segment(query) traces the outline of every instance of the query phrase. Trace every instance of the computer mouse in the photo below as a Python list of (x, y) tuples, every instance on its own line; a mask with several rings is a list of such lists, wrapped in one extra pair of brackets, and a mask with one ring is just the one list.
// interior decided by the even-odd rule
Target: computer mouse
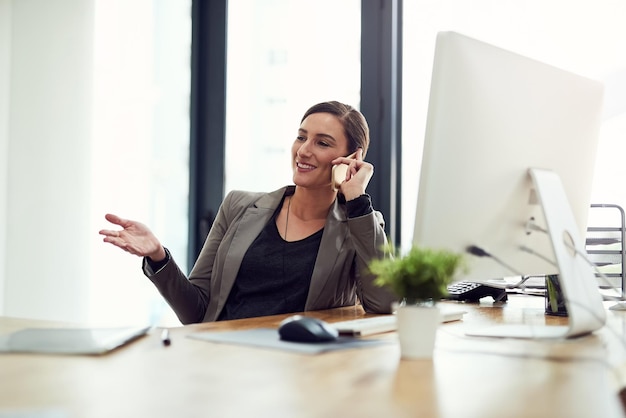
[(311, 317), (299, 315), (294, 315), (283, 320), (279, 325), (278, 332), (281, 340), (293, 342), (311, 343), (322, 342), (330, 342), (338, 339), (338, 331), (323, 320)]

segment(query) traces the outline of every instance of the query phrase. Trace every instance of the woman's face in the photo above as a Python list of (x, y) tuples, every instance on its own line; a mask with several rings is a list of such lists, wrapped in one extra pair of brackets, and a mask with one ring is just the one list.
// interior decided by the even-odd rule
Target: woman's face
[(301, 123), (298, 135), (292, 147), (292, 163), (294, 184), (304, 187), (315, 188), (326, 188), (330, 190), (332, 166), (331, 161), (338, 157), (348, 155), (348, 140), (344, 132), (343, 126), (337, 117), (329, 113), (315, 113), (310, 115)]

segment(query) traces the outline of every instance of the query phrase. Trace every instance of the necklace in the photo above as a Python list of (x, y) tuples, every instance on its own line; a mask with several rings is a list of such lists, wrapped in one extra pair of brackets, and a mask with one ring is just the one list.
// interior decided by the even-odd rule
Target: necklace
[(291, 205), (292, 198), (290, 195), (288, 203), (288, 210), (286, 216), (285, 226), (284, 233), (284, 240), (287, 241), (287, 237), (288, 225), (290, 209)]

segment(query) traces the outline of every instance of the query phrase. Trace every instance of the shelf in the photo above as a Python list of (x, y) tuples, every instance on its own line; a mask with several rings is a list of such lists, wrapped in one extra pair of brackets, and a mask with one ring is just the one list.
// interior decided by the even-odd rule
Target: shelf
[(624, 211), (619, 205), (611, 204), (592, 204), (590, 213), (586, 239), (586, 248), (589, 258), (597, 267), (596, 275), (600, 287), (607, 288), (616, 288), (623, 292), (625, 283), (624, 265), (626, 265), (626, 250), (624, 246), (626, 235), (626, 224)]

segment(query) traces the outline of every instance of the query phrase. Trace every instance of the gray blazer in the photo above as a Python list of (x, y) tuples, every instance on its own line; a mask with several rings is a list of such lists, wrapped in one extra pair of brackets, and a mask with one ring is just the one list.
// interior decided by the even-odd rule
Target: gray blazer
[[(270, 193), (232, 191), (225, 197), (199, 256), (188, 278), (180, 270), (173, 259), (155, 273), (144, 259), (143, 270), (173, 309), (183, 324), (216, 321), (226, 302), (246, 251), (271, 218), (285, 194), (290, 195), (294, 193), (294, 186), (287, 186)], [(397, 299), (391, 292), (373, 284), (373, 277), (366, 272), (367, 263), (374, 257), (382, 256), (381, 248), (387, 242), (382, 214), (376, 211), (362, 217), (347, 219), (345, 206), (336, 200), (327, 217), (310, 284), (305, 310), (318, 310), (353, 305), (359, 300), (366, 311), (377, 313), (390, 313), (391, 303)]]

